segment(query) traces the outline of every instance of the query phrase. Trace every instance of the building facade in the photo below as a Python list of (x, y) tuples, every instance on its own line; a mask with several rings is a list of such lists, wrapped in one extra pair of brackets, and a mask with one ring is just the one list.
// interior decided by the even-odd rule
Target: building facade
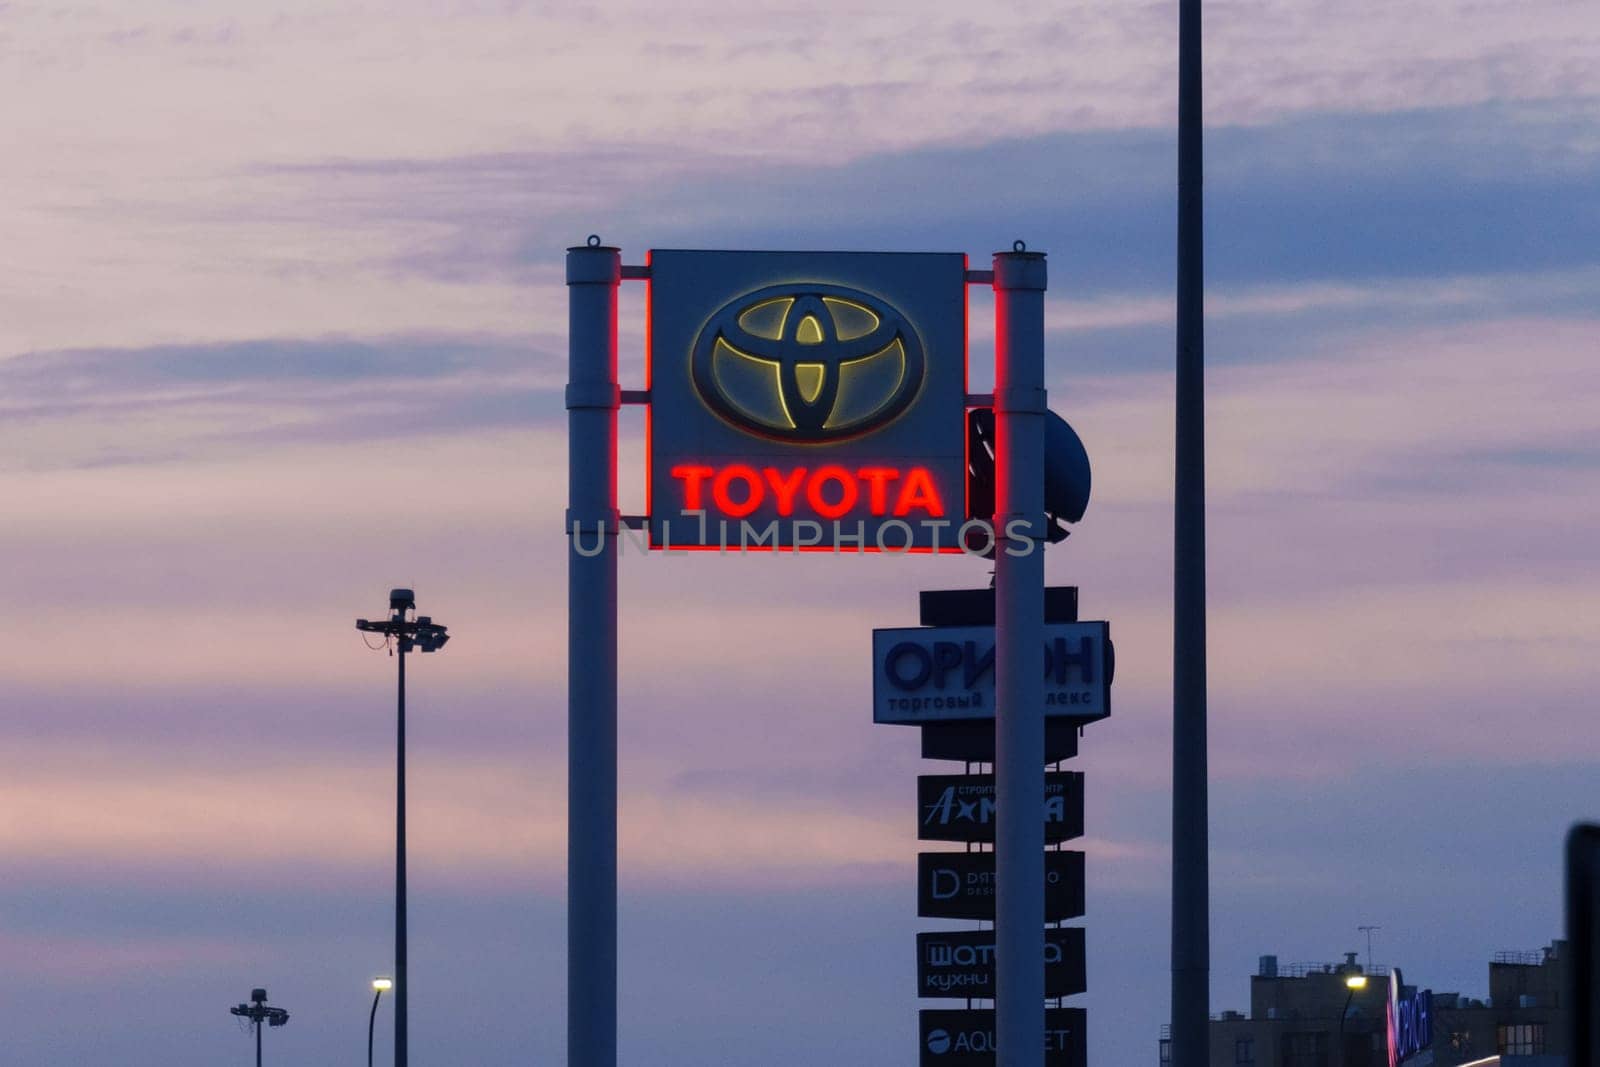
[[(1355, 953), (1347, 953), (1343, 963), (1280, 965), (1276, 957), (1262, 956), (1257, 974), (1251, 977), (1249, 1012), (1225, 1011), (1213, 1018), (1210, 1029), (1210, 1067), (1389, 1067), (1389, 969), (1364, 970)], [(1404, 1060), (1405, 1067), (1566, 1067), (1569, 1022), (1564, 1001), (1569, 960), (1565, 942), (1556, 941), (1535, 952), (1498, 953), (1488, 965), (1488, 997), (1479, 1000), (1456, 992), (1432, 992), (1429, 1046)], [(1163, 1067), (1170, 1062), (1170, 1046), (1164, 1034), (1158, 1050)]]

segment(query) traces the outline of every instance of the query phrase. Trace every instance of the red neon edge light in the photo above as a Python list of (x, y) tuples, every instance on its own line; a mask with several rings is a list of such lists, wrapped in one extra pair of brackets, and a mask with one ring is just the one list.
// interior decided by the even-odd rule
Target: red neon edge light
[[(664, 545), (654, 542), (652, 476), (653, 443), (652, 404), (645, 404), (645, 512), (648, 547), (652, 550), (669, 550), (675, 552), (726, 552), (730, 549), (721, 545)], [(962, 390), (964, 398), (970, 394), (970, 301), (966, 274), (970, 266), (970, 257), (964, 253), (962, 257)], [(769, 546), (763, 545), (738, 547), (739, 552), (823, 552), (837, 554), (879, 554), (886, 551), (872, 544), (843, 550), (835, 545)], [(654, 277), (646, 276), (645, 281), (645, 331), (644, 375), (646, 391), (653, 389), (653, 336), (651, 311)], [(937, 548), (922, 546), (893, 550), (890, 554), (958, 554), (965, 550), (959, 544)], [(966, 416), (969, 409), (964, 400), (962, 410), (963, 474), (970, 470), (970, 437), (966, 427)], [(970, 517), (970, 478), (964, 475), (961, 488), (963, 522)], [(645, 266), (653, 266), (653, 250), (645, 250)]]

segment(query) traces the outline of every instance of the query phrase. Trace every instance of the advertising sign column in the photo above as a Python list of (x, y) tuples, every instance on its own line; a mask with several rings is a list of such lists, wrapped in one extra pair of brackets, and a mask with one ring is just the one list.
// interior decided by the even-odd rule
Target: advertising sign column
[[(617, 1051), (617, 754), (618, 558), (624, 529), (644, 531), (642, 550), (984, 553), (995, 558), (996, 586), (976, 632), (901, 636), (879, 661), (888, 692), (874, 693), (881, 720), (921, 724), (925, 754), (981, 745), (993, 779), (960, 785), (995, 849), (961, 876), (970, 889), (962, 905), (993, 913), (997, 940), (985, 949), (997, 1017), (948, 1038), (948, 1051), (1002, 1056), (1008, 1067), (1037, 1067), (1047, 1044), (1044, 998), (1047, 953), (1074, 950), (1043, 935), (1047, 898), (1054, 914), (1082, 911), (1082, 857), (1068, 852), (1045, 864), (1045, 762), (1074, 754), (1081, 723), (1109, 714), (1110, 641), (1104, 623), (1047, 634), (1042, 548), (1081, 514), (1088, 494), (1087, 456), (1068, 425), (1046, 412), (1043, 379), (1044, 256), (1022, 247), (995, 255), (993, 271), (969, 271), (965, 254), (655, 250), (644, 265), (622, 266), (619, 251), (595, 238), (569, 251), (569, 505), (568, 1058), (584, 1067), (615, 1067)], [(989, 283), (996, 291), (996, 391), (992, 398), (967, 392), (967, 286)], [(622, 403), (645, 405), (645, 514), (623, 517), (617, 512), (617, 411)], [(645, 389), (622, 391), (618, 381), (618, 288), (623, 279), (646, 281)], [(1054, 1029), (1058, 1049), (1076, 1048), (1081, 1025)], [(979, 552), (967, 535), (971, 526), (988, 527), (988, 548)], [(1076, 823), (1065, 810), (1050, 833), (1067, 835)], [(1060, 781), (1062, 803), (1080, 794)], [(969, 814), (958, 803), (949, 817), (958, 823)], [(944, 692), (958, 675), (962, 693)]]
[[(1085, 930), (1057, 925), (1085, 913), (1084, 854), (1059, 847), (1084, 833), (1084, 774), (1043, 768), (1076, 755), (1078, 730), (1108, 715), (1113, 656), (1108, 623), (1077, 621), (1077, 589), (1063, 586), (1045, 590), (1043, 674), (1031, 700), (1045, 716), (1046, 734), (1040, 765), (1043, 798), (1036, 815), (1041, 849), (1041, 1045), (1000, 1058), (996, 1009), (973, 1002), (995, 1001), (1004, 989), (996, 929), (932, 930), (916, 936), (918, 998), (966, 1000), (966, 1006), (923, 1008), (919, 1013), (919, 1063), (924, 1067), (1007, 1064), (1043, 1057), (1044, 1067), (1086, 1067), (1085, 1011), (1046, 1003), (1086, 992)], [(968, 772), (919, 775), (917, 786), (917, 840), (965, 844), (967, 850), (923, 852), (918, 855), (918, 916), (995, 923), (997, 895), (1004, 880), (993, 848), (1002, 814), (994, 773), (973, 773), (973, 764), (993, 763), (996, 753), (994, 666), (994, 590), (925, 590), (921, 596), (921, 627), (874, 630), (874, 721), (919, 726), (924, 758), (964, 761)]]

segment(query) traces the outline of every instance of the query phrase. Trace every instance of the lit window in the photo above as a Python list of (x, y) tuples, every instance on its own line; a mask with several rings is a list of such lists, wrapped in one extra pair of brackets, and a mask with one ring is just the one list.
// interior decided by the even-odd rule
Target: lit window
[(1545, 1024), (1515, 1024), (1497, 1026), (1497, 1039), (1498, 1049), (1501, 1055), (1542, 1055), (1545, 1051)]

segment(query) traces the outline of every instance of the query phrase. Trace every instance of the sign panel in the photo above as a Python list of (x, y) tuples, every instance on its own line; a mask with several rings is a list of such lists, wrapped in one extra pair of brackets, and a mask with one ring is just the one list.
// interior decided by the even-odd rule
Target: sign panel
[[(919, 1067), (993, 1067), (996, 1063), (995, 1040), (995, 1012), (990, 1009), (926, 1009), (919, 1012), (920, 1046)], [(1087, 1067), (1086, 1012), (1079, 1008), (1051, 1008), (1045, 1010), (1044, 1067)]]
[[(873, 694), (875, 723), (908, 724), (994, 718), (995, 630), (990, 626), (879, 629), (873, 631)], [(1045, 675), (1040, 695), (1045, 717), (1084, 722), (1097, 720), (1110, 715), (1110, 681), (1114, 666), (1108, 622), (1046, 623)]]
[[(992, 774), (975, 775), (926, 775), (918, 777), (918, 839), (992, 843), (995, 839), (995, 780)], [(1076, 772), (1046, 772), (1045, 779), (1044, 827), (1046, 843), (1056, 843), (1083, 835), (1083, 774)]]
[(960, 551), (956, 536), (966, 517), (966, 258), (964, 254), (814, 253), (659, 250), (650, 253), (647, 371), (650, 405), (647, 435), (651, 546), (734, 550)]
[[(951, 760), (969, 763), (993, 763), (995, 759), (995, 719), (963, 720), (924, 723), (917, 728), (921, 736), (921, 755), (923, 759)], [(1072, 719), (1046, 719), (1043, 764), (1052, 764), (1077, 756), (1080, 725)]]
[[(917, 938), (917, 980), (919, 996), (988, 999), (995, 997), (994, 930), (918, 933)], [(1051, 998), (1075, 995), (1086, 991), (1085, 932), (1079, 927), (1045, 929), (1045, 997)]]
[[(993, 920), (995, 916), (995, 853), (919, 853), (918, 860), (918, 913), (919, 917)], [(1045, 921), (1057, 921), (1081, 916), (1084, 912), (1084, 853), (1076, 851), (1046, 851), (1045, 858)]]
[(1390, 1067), (1398, 1067), (1403, 1063), (1423, 1063), (1422, 1056), (1430, 1051), (1433, 1039), (1433, 1015), (1431, 990), (1420, 990), (1405, 986), (1399, 968), (1390, 971), (1386, 1019), (1388, 1060)]

